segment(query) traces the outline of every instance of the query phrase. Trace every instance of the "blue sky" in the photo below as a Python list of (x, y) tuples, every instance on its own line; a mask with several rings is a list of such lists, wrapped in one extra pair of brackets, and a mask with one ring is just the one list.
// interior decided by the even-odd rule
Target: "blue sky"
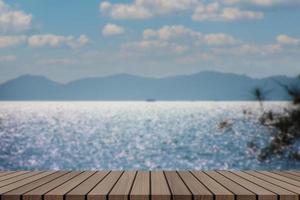
[(42, 75), (57, 81), (64, 82), (84, 77), (103, 76), (120, 73), (138, 74), (143, 76), (160, 77), (194, 73), (206, 70), (211, 70), (244, 74), (254, 77), (262, 77), (281, 74), (292, 76), (300, 73), (300, 0), (138, 0), (114, 1), (52, 0), (28, 0), (24, 1), (16, 0), (0, 0), (0, 83), (24, 74), (31, 74)]

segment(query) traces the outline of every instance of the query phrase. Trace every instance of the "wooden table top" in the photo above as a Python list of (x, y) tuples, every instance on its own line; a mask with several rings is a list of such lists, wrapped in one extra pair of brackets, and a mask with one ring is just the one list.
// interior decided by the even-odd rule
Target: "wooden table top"
[(300, 190), (300, 171), (2, 171), (0, 174), (0, 190), (1, 200), (299, 200)]

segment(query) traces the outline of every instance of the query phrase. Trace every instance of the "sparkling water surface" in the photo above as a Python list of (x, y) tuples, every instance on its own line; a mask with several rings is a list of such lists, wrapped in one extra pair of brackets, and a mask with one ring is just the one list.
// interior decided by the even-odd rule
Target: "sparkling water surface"
[[(0, 102), (0, 169), (23, 170), (70, 169), (74, 170), (115, 169), (142, 169), (147, 170), (152, 169), (200, 169), (204, 170), (213, 169), (300, 169), (300, 162), (276, 159), (266, 162), (260, 162), (256, 159), (258, 151), (248, 148), (248, 143), (254, 140), (263, 147), (269, 139), (268, 130), (256, 123), (261, 112), (259, 105), (254, 102)], [(285, 107), (286, 103), (278, 102), (266, 103), (266, 109), (281, 110)], [(231, 125), (223, 129), (219, 129), (218, 124), (225, 120)]]

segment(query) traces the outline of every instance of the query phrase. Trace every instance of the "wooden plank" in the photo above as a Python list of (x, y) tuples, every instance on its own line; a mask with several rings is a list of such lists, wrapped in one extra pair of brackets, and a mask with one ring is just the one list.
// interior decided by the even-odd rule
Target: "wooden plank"
[(300, 187), (300, 182), (286, 177), (276, 174), (266, 171), (259, 171), (259, 173), (263, 174), (276, 179), (286, 182), (290, 184), (292, 184), (296, 186)]
[(232, 172), (243, 178), (248, 180), (273, 192), (279, 195), (279, 199), (282, 200), (296, 200), (298, 199), (298, 195), (295, 193), (289, 191), (276, 185), (275, 185), (264, 180), (251, 175), (253, 173), (249, 172), (245, 173), (246, 172)]
[(122, 171), (115, 171), (110, 173), (93, 189), (93, 190), (89, 192), (87, 196), (87, 200), (106, 200), (106, 197), (112, 189), (113, 187), (117, 182), (123, 173)]
[(181, 171), (177, 172), (181, 178), (193, 195), (193, 200), (211, 200), (213, 199), (213, 195), (203, 184), (198, 181), (198, 179), (193, 176), (190, 172), (186, 171)]
[(15, 173), (15, 171), (3, 171), (0, 173), (0, 177), (5, 176), (9, 174)]
[(199, 171), (169, 171), (145, 172), (141, 171), (135, 172), (112, 172), (106, 171), (90, 172), (63, 172), (59, 171), (35, 172), (0, 172), (0, 194), (2, 200), (89, 200), (192, 200), (257, 200), (277, 200), (299, 200), (300, 190), (300, 177), (296, 172), (288, 171), (247, 171), (243, 172), (239, 171), (234, 172), (226, 171), (209, 171), (205, 172)]
[(73, 189), (81, 183), (91, 176), (97, 172), (94, 171), (86, 171), (82, 173), (75, 177), (74, 177), (63, 184), (45, 194), (44, 196), (44, 200), (63, 200), (65, 194), (72, 190)]
[(29, 172), (15, 177), (5, 180), (1, 182), (0, 183), (0, 187), (1, 187), (14, 183), (27, 178), (33, 176), (37, 174), (42, 173), (41, 171), (37, 171), (33, 172)]
[(172, 195), (172, 199), (177, 200), (192, 200), (192, 195), (188, 188), (187, 188), (185, 184), (179, 176), (176, 171), (165, 171), (164, 173), (166, 177)]
[(273, 171), (273, 173), (275, 173), (279, 175), (284, 176), (288, 178), (294, 179), (295, 180), (300, 181), (300, 176), (297, 176), (293, 174), (291, 174), (287, 172), (277, 171)]
[(151, 199), (154, 200), (171, 200), (171, 194), (166, 180), (163, 172), (161, 171), (157, 171), (155, 172), (151, 172)]
[(235, 182), (254, 193), (258, 196), (258, 200), (277, 200), (277, 195), (274, 193), (266, 189), (251, 182), (236, 175), (231, 172), (227, 171), (217, 171), (221, 174)]
[(192, 171), (192, 174), (204, 185), (215, 195), (215, 199), (218, 200), (234, 200), (234, 194), (233, 194), (227, 189), (213, 179), (203, 172), (199, 171)]
[[(252, 175), (264, 180), (281, 187), (298, 194), (300, 194), (300, 188), (298, 187), (285, 182), (271, 177), (264, 174), (259, 173), (254, 171), (251, 171), (251, 175)], [(250, 174), (250, 171), (249, 172)]]
[(8, 179), (18, 176), (24, 174), (29, 173), (29, 171), (20, 171), (16, 172), (10, 173), (0, 177), (0, 182), (1, 182)]
[(300, 173), (293, 171), (287, 171), (285, 172), (296, 176), (300, 176)]
[(150, 190), (150, 172), (139, 171), (136, 176), (135, 180), (130, 193), (130, 200), (149, 200)]
[(36, 188), (53, 180), (67, 173), (68, 172), (56, 172), (52, 171), (54, 172), (49, 172), (49, 175), (42, 178), (31, 183), (15, 189), (4, 194), (3, 193), (2, 200), (21, 200), (21, 196), (27, 192), (28, 192)]
[(227, 178), (215, 171), (211, 171), (207, 172), (204, 172), (216, 181), (225, 187), (235, 195), (237, 200), (256, 200), (256, 195), (252, 192), (251, 192), (240, 185), (231, 180)]
[(138, 173), (135, 171), (127, 171), (123, 173), (121, 177), (115, 185), (112, 190), (109, 194), (108, 196), (109, 200), (128, 200), (129, 195), (136, 175)]
[(68, 173), (52, 181), (37, 188), (28, 192), (23, 195), (23, 200), (42, 200), (43, 195), (55, 188), (66, 182), (74, 177), (78, 176), (77, 175), (81, 174), (81, 172), (75, 171)]
[(49, 175), (50, 172), (44, 172), (40, 173), (38, 172), (34, 172), (37, 174), (33, 176), (31, 176), (27, 178), (11, 184), (5, 186), (0, 188), (0, 193), (1, 195), (15, 189), (23, 186), (37, 180), (46, 176)]
[(86, 180), (82, 183), (66, 194), (66, 200), (85, 200), (85, 196), (106, 176), (109, 172), (110, 171), (99, 171), (93, 175)]

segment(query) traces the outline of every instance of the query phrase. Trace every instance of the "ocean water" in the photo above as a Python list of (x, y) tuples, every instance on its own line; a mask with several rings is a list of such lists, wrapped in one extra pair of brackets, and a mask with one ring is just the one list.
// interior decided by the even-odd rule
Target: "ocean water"
[[(247, 145), (253, 140), (258, 147), (263, 147), (269, 141), (270, 137), (268, 130), (257, 123), (258, 118), (261, 113), (259, 105), (254, 102), (0, 102), (0, 169), (21, 170), (71, 169), (76, 170), (113, 169), (200, 169), (204, 170), (213, 169), (300, 169), (300, 162), (274, 158), (266, 162), (261, 162), (256, 159), (260, 149), (255, 150)], [(265, 109), (272, 109), (279, 112), (288, 104), (280, 102), (265, 103)], [(227, 120), (229, 126), (219, 129), (219, 123)]]

